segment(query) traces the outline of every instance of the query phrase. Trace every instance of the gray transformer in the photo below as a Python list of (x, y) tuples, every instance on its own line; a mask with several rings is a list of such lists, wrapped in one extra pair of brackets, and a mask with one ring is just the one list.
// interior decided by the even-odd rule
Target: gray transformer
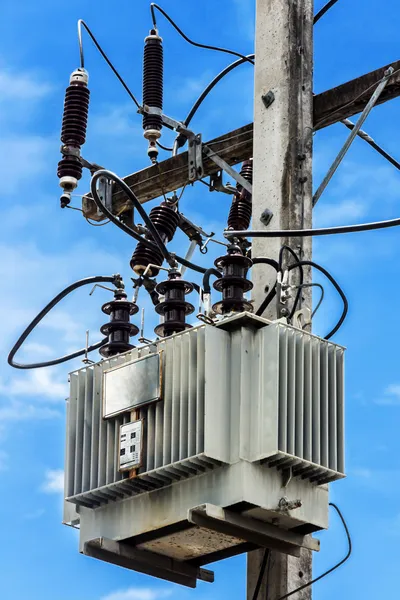
[(80, 552), (106, 561), (192, 587), (198, 579), (212, 582), (213, 574), (202, 566), (210, 562), (263, 546), (298, 556), (301, 547), (318, 550), (320, 544), (309, 534), (328, 527), (328, 483), (344, 477), (344, 348), (285, 324), (244, 313), (221, 321), (216, 326), (202, 325), (71, 373), (71, 388), (68, 403), (65, 472), (65, 523), (80, 527)]

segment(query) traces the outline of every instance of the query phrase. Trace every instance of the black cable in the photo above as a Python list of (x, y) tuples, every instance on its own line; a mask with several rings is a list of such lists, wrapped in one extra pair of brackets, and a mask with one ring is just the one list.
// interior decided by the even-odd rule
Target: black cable
[[(160, 237), (156, 229), (133, 192), (126, 183), (112, 172), (105, 170), (101, 170), (94, 174), (91, 181), (91, 191), (93, 199), (98, 207), (110, 220), (114, 224), (137, 241), (142, 242), (148, 247), (152, 249), (161, 250), (159, 246), (153, 242), (139, 235), (138, 233), (115, 217), (102, 202), (97, 192), (96, 183), (99, 177), (104, 175), (117, 183), (121, 187), (137, 209), (148, 226), (151, 234), (155, 231), (158, 238)], [(199, 273), (205, 273), (206, 269), (195, 264), (175, 254), (171, 255), (163, 244), (164, 248), (168, 255), (167, 261), (174, 259), (179, 263)], [(163, 250), (163, 257), (165, 255)]]
[[(248, 61), (244, 58), (240, 58), (240, 59), (232, 63), (226, 67), (211, 81), (198, 98), (189, 112), (188, 115), (184, 121), (184, 125), (188, 126), (202, 103), (215, 86), (218, 84), (221, 79), (238, 66)], [(256, 56), (254, 54), (249, 54), (246, 58), (253, 58)]]
[(339, 285), (330, 273), (324, 268), (318, 264), (313, 261), (306, 260), (302, 260), (295, 264), (291, 265), (287, 268), (290, 271), (297, 267), (304, 266), (310, 266), (317, 269), (325, 275), (334, 286), (338, 292), (342, 299), (344, 307), (342, 314), (338, 322), (332, 330), (326, 335), (324, 339), (328, 340), (337, 332), (343, 323), (347, 315), (348, 311), (348, 301), (343, 291)]
[(255, 63), (246, 56), (238, 52), (223, 48), (208, 45), (195, 42), (188, 37), (178, 26), (174, 21), (161, 7), (152, 2), (150, 6), (153, 24), (154, 28), (157, 29), (157, 26), (155, 14), (155, 9), (157, 9), (169, 22), (181, 36), (186, 41), (190, 44), (196, 47), (217, 51), (233, 55), (241, 58), (253, 64)]
[[(143, 242), (149, 247), (158, 249), (162, 254), (165, 259), (169, 262), (171, 258), (170, 254), (165, 245), (161, 239), (158, 231), (134, 193), (126, 183), (114, 173), (105, 169), (101, 169), (94, 174), (91, 180), (91, 192), (96, 204), (105, 215), (114, 223), (137, 240)], [(132, 229), (114, 216), (104, 205), (98, 194), (96, 186), (97, 180), (102, 177), (106, 177), (118, 185), (125, 193), (132, 203), (134, 208), (138, 211), (153, 238), (155, 243), (145, 239)]]
[(197, 272), (202, 274), (206, 273), (207, 269), (200, 266), (196, 264), (191, 262), (186, 259), (175, 254), (174, 253), (174, 258), (175, 258), (177, 262), (184, 266)]
[[(296, 252), (288, 245), (283, 245), (280, 250), (279, 257), (279, 263), (280, 271), (282, 271), (283, 265), (283, 254), (285, 250), (290, 253), (297, 263), (299, 263), (300, 259)], [(292, 309), (288, 317), (290, 319), (292, 319), (296, 310), (297, 306), (300, 301), (302, 292), (301, 287), (299, 287), (293, 304)], [(300, 285), (302, 285), (304, 281), (304, 272), (301, 266), (299, 271), (300, 275)]]
[(268, 294), (257, 310), (255, 314), (258, 316), (262, 316), (266, 309), (272, 301), (276, 295), (277, 285), (275, 281), (274, 287), (270, 290)]
[(59, 358), (39, 363), (25, 364), (15, 363), (14, 358), (16, 354), (30, 334), (44, 317), (64, 298), (73, 291), (83, 286), (90, 284), (109, 282), (117, 285), (119, 276), (115, 275), (113, 276), (100, 276), (90, 277), (76, 282), (70, 285), (61, 292), (49, 303), (39, 313), (28, 326), (21, 335), (13, 347), (8, 356), (8, 364), (14, 368), (23, 369), (30, 369), (46, 367), (56, 365), (78, 357), (97, 349), (107, 343), (108, 339), (106, 338), (99, 342), (85, 349), (80, 350)]
[(140, 104), (122, 77), (118, 72), (109, 59), (106, 54), (103, 50), (93, 34), (86, 23), (81, 19), (78, 22), (78, 37), (80, 57), (80, 65), (83, 70), (84, 68), (84, 57), (82, 39), (82, 26), (84, 27), (98, 50), (103, 58), (111, 69), (137, 107), (137, 108), (141, 108)]
[(264, 577), (265, 573), (268, 572), (269, 563), (271, 552), (268, 548), (266, 548), (263, 556), (258, 577), (254, 591), (253, 595), (252, 600), (258, 600), (260, 591)]
[(352, 542), (350, 533), (348, 527), (344, 518), (340, 510), (337, 505), (333, 503), (329, 503), (329, 506), (333, 507), (336, 511), (341, 520), (346, 533), (348, 544), (348, 550), (346, 555), (341, 561), (331, 568), (326, 571), (322, 574), (309, 582), (286, 594), (278, 598), (278, 600), (285, 600), (291, 596), (312, 585), (318, 581), (324, 578), (331, 573), (336, 570), (346, 562), (350, 558), (352, 551)]
[(314, 318), (315, 315), (319, 309), (323, 301), (325, 294), (324, 286), (319, 283), (304, 283), (296, 287), (303, 289), (309, 287), (318, 287), (321, 291), (321, 295), (319, 300), (316, 306), (311, 315), (311, 318)]
[(206, 270), (206, 271), (203, 278), (203, 287), (204, 293), (208, 294), (211, 293), (210, 279), (211, 275), (215, 275), (218, 279), (222, 277), (222, 273), (216, 269), (214, 268), (210, 268)]
[(369, 231), (395, 227), (400, 225), (400, 218), (368, 223), (352, 225), (331, 227), (316, 229), (290, 230), (247, 230), (225, 231), (223, 236), (227, 238), (238, 237), (250, 237), (254, 238), (265, 237), (269, 238), (280, 237), (311, 237), (329, 235), (351, 233), (355, 233), (365, 231)]
[(173, 150), (173, 148), (167, 147), (162, 144), (157, 140), (156, 142), (157, 146), (161, 148), (163, 150), (168, 152), (172, 152)]
[(318, 11), (314, 18), (314, 24), (316, 24), (332, 7), (339, 1), (337, 0), (329, 0), (329, 2)]

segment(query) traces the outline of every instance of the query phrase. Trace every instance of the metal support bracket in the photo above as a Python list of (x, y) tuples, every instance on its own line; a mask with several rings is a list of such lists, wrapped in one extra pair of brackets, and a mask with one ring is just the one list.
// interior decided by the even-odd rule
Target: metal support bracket
[[(104, 177), (99, 178), (98, 192), (99, 196), (102, 202), (109, 211), (112, 212), (112, 199), (113, 185), (111, 181)], [(100, 209), (97, 209), (97, 213), (104, 216)]]
[(184, 562), (173, 559), (162, 555), (139, 549), (125, 543), (115, 541), (102, 537), (91, 540), (84, 545), (83, 554), (110, 563), (132, 570), (192, 588), (196, 588), (197, 580), (214, 583), (214, 572), (206, 569), (196, 567)]
[(189, 177), (189, 181), (192, 182), (196, 181), (197, 179), (201, 179), (204, 175), (203, 161), (202, 156), (202, 138), (200, 133), (196, 135), (192, 136), (188, 140), (188, 155)]
[(225, 185), (223, 183), (222, 170), (219, 170), (218, 172), (210, 175), (210, 192), (215, 191), (225, 193), (231, 195), (237, 193), (237, 189), (229, 184)]
[(205, 144), (203, 144), (203, 153), (223, 170), (227, 173), (237, 182), (245, 189), (252, 195), (252, 185), (241, 175), (236, 171), (217, 154), (210, 148)]
[(261, 547), (267, 548), (295, 556), (300, 556), (300, 548), (306, 548), (310, 550), (319, 551), (320, 547), (320, 541), (309, 536), (303, 536), (297, 533), (292, 532), (259, 520), (232, 512), (221, 507), (209, 504), (204, 504), (188, 511), (188, 521), (200, 527), (203, 527), (224, 534), (238, 538)]
[(378, 100), (394, 71), (393, 67), (389, 67), (385, 72), (384, 76), (380, 82), (351, 132), (342, 148), (333, 163), (328, 172), (315, 193), (313, 199), (313, 207), (315, 206), (347, 153), (353, 142), (359, 133), (362, 126)]

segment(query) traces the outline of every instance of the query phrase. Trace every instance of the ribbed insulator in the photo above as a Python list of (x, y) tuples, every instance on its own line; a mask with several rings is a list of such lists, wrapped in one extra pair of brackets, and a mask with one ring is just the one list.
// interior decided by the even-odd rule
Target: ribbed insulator
[(152, 222), (155, 226), (161, 236), (164, 235), (165, 237), (163, 241), (167, 240), (169, 242), (172, 240), (178, 226), (179, 222), (179, 218), (178, 213), (166, 204), (162, 203), (161, 205), (153, 208), (150, 212), (149, 216)]
[[(150, 212), (149, 217), (158, 231), (163, 243), (170, 242), (175, 234), (179, 221), (179, 217), (176, 211), (175, 211), (164, 203), (159, 206), (153, 208)], [(162, 266), (163, 261), (163, 256), (161, 252), (155, 249), (149, 248), (142, 242), (139, 242), (132, 256), (130, 266), (138, 275), (142, 275), (146, 268), (150, 264)], [(155, 276), (160, 272), (158, 268), (152, 268), (148, 275)], [(151, 241), (155, 241), (149, 235), (148, 237)]]
[(213, 305), (213, 310), (218, 314), (226, 314), (230, 312), (239, 312), (248, 311), (252, 312), (253, 308), (251, 303), (244, 298), (244, 293), (252, 289), (253, 285), (247, 278), (248, 269), (252, 266), (252, 260), (241, 253), (239, 248), (234, 248), (229, 250), (227, 255), (219, 258), (215, 261), (215, 265), (218, 269), (222, 269), (223, 276), (215, 281), (213, 286), (217, 291), (222, 292), (222, 301)]
[(186, 316), (194, 312), (194, 306), (185, 300), (185, 296), (193, 290), (193, 285), (181, 279), (179, 274), (174, 273), (169, 275), (169, 279), (161, 283), (156, 287), (156, 291), (164, 297), (164, 301), (158, 304), (155, 308), (156, 312), (164, 317), (164, 322), (157, 326), (154, 331), (159, 337), (167, 337), (176, 333), (179, 333), (191, 327), (186, 321)]
[(72, 156), (65, 156), (60, 160), (58, 164), (57, 175), (59, 178), (66, 177), (72, 177), (78, 180), (82, 177), (82, 165), (78, 157)]
[[(163, 106), (163, 51), (162, 40), (154, 31), (145, 40), (143, 70), (143, 104), (151, 107), (155, 107), (162, 110)], [(145, 113), (143, 116), (143, 128), (161, 130), (162, 126), (162, 120), (160, 115), (150, 115)]]
[(85, 83), (80, 82), (76, 82), (67, 87), (65, 95), (64, 110), (62, 123), (61, 140), (65, 145), (77, 148), (85, 144), (89, 104), (89, 100), (90, 92)]
[(115, 299), (112, 301), (103, 305), (102, 310), (105, 314), (110, 315), (110, 321), (101, 327), (100, 331), (108, 337), (108, 343), (102, 347), (99, 351), (102, 356), (106, 358), (128, 351), (134, 347), (129, 341), (131, 336), (136, 335), (139, 331), (138, 327), (130, 322), (130, 317), (138, 312), (139, 308), (135, 303), (128, 301), (126, 293), (122, 290), (118, 290), (115, 294)]
[[(233, 199), (228, 219), (228, 228), (234, 230), (244, 230), (249, 228), (251, 220), (252, 212), (251, 194), (238, 183), (236, 186), (238, 193)], [(253, 161), (251, 159), (243, 162), (240, 174), (250, 183), (252, 183), (253, 169)]]
[(252, 213), (252, 204), (247, 200), (235, 197), (232, 202), (232, 203), (228, 218), (228, 228), (234, 230), (244, 230), (248, 229), (250, 224)]

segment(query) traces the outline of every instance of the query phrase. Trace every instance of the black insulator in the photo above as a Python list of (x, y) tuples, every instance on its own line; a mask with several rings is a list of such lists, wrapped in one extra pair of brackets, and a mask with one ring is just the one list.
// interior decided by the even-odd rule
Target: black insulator
[[(70, 177), (74, 178), (78, 181), (82, 176), (82, 165), (78, 157), (72, 156), (64, 156), (58, 163), (57, 175), (60, 179), (64, 177)], [(68, 187), (67, 185), (62, 187)]]
[[(151, 30), (150, 35), (145, 39), (143, 69), (143, 104), (149, 107), (154, 107), (162, 110), (163, 106), (163, 52), (162, 39), (157, 34), (155, 30)], [(161, 130), (162, 126), (162, 119), (160, 115), (143, 114), (143, 127), (145, 130), (150, 129)]]
[(86, 84), (82, 81), (73, 81), (71, 85), (67, 87), (65, 95), (64, 110), (62, 123), (61, 140), (65, 145), (78, 148), (85, 143), (89, 105), (89, 100), (90, 92)]
[(117, 289), (114, 294), (116, 299), (103, 305), (102, 310), (105, 314), (110, 315), (110, 321), (101, 327), (100, 331), (108, 337), (108, 343), (99, 350), (102, 356), (107, 358), (127, 351), (135, 347), (130, 342), (130, 337), (135, 335), (139, 332), (139, 328), (130, 322), (130, 317), (138, 312), (139, 308), (135, 303), (128, 301), (126, 292), (122, 289)]
[(159, 303), (155, 308), (156, 312), (164, 317), (164, 322), (157, 326), (154, 331), (159, 336), (164, 338), (174, 334), (182, 332), (191, 327), (186, 321), (186, 316), (194, 312), (194, 306), (185, 300), (185, 296), (193, 290), (193, 285), (181, 279), (180, 273), (175, 271), (170, 272), (167, 280), (157, 285), (156, 290), (160, 295), (164, 296), (164, 301)]
[[(149, 217), (157, 230), (163, 243), (171, 242), (179, 223), (179, 214), (165, 203), (160, 204), (162, 205), (153, 208), (150, 212)], [(139, 242), (132, 256), (130, 266), (138, 275), (142, 275), (149, 264), (161, 266), (164, 258), (161, 251), (147, 247), (143, 242)], [(155, 276), (159, 273), (159, 269), (153, 267), (148, 272), (149, 276)], [(149, 240), (154, 241), (149, 233), (147, 236)]]
[[(236, 187), (237, 189), (237, 193), (233, 199), (228, 219), (228, 228), (234, 230), (245, 230), (249, 228), (252, 214), (252, 201), (251, 194), (238, 183)], [(240, 174), (248, 181), (252, 184), (253, 168), (253, 161), (251, 159), (243, 162)]]
[(252, 289), (253, 285), (247, 278), (248, 269), (253, 265), (251, 259), (243, 255), (238, 246), (231, 246), (228, 250), (228, 254), (215, 260), (215, 265), (217, 269), (222, 270), (222, 277), (214, 282), (213, 286), (217, 291), (222, 292), (223, 297), (221, 301), (213, 305), (213, 310), (218, 314), (225, 314), (233, 312), (253, 311), (252, 304), (244, 298), (244, 293)]

